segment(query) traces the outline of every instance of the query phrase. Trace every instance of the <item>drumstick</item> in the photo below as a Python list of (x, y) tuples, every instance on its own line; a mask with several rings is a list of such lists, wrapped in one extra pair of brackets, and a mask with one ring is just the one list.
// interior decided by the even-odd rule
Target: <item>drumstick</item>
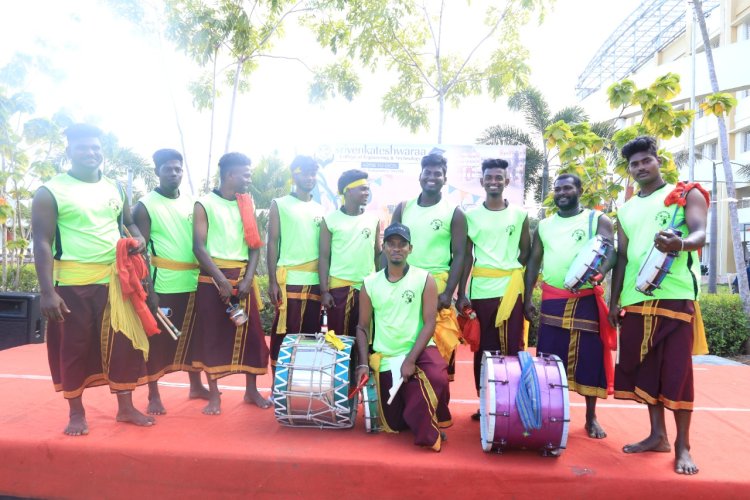
[(171, 335), (174, 340), (177, 340), (178, 338), (168, 324), (165, 321), (165, 319), (161, 313), (157, 313), (157, 318), (162, 324), (165, 328), (167, 332)]
[(182, 333), (171, 321), (161, 310), (158, 310), (157, 315), (161, 318), (162, 322), (166, 324), (173, 331), (177, 338), (178, 337), (182, 335)]

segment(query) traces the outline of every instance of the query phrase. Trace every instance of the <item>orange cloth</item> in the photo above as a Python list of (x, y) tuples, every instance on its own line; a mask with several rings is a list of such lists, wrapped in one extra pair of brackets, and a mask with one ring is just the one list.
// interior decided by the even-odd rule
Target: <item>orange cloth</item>
[(617, 349), (617, 334), (616, 329), (611, 326), (608, 321), (609, 309), (604, 299), (604, 290), (599, 284), (590, 289), (584, 289), (574, 293), (564, 289), (554, 287), (542, 282), (542, 301), (549, 299), (562, 299), (579, 298), (592, 295), (596, 296), (599, 324), (599, 332), (601, 341), (604, 348), (604, 363), (605, 375), (607, 383), (607, 394), (614, 394), (614, 362), (609, 352)]
[(469, 345), (472, 352), (476, 352), (479, 348), (480, 342), (480, 324), (478, 319), (474, 310), (470, 308), (466, 308), (458, 316), (458, 322), (461, 329), (463, 340)]
[(260, 248), (262, 246), (262, 242), (259, 233), (255, 216), (255, 212), (254, 203), (251, 195), (246, 193), (242, 194), (237, 193), (236, 196), (244, 231), (244, 237), (249, 248), (254, 249)]
[(665, 206), (669, 206), (675, 204), (684, 207), (687, 201), (686, 198), (689, 191), (696, 188), (704, 197), (708, 206), (710, 206), (710, 194), (698, 183), (686, 183), (681, 181), (676, 184), (675, 189), (669, 193), (664, 202)]
[(138, 247), (138, 241), (132, 238), (123, 238), (118, 241), (116, 249), (116, 262), (119, 282), (121, 287), (123, 300), (129, 300), (139, 318), (145, 332), (150, 336), (160, 332), (156, 320), (146, 304), (146, 293), (140, 281), (148, 275), (148, 269), (142, 256), (138, 254), (133, 255), (129, 254), (129, 249)]

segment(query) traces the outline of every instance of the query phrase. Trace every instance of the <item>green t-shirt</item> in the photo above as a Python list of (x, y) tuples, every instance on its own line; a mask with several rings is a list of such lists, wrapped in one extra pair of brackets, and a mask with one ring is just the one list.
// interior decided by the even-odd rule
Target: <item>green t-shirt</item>
[[(192, 225), (194, 202), (192, 196), (187, 193), (180, 192), (178, 198), (174, 199), (166, 197), (156, 191), (152, 191), (144, 196), (139, 202), (144, 206), (148, 213), (151, 223), (150, 240), (148, 244), (150, 252), (156, 256), (183, 263), (197, 263), (192, 250)], [(157, 293), (175, 293), (192, 292), (197, 289), (198, 269), (177, 271), (163, 268), (156, 268), (152, 266), (151, 273), (154, 284), (154, 288)]]
[(433, 274), (449, 271), (452, 257), (451, 246), (451, 223), (456, 206), (450, 203), (443, 197), (439, 203), (429, 207), (420, 207), (415, 199), (408, 201), (403, 208), (402, 217), (402, 223), (410, 229), (411, 239), (413, 250), (409, 257), (410, 264), (427, 270)]
[(380, 369), (381, 373), (390, 369), (388, 357), (408, 354), (413, 347), (423, 326), (422, 297), (426, 282), (428, 272), (415, 266), (410, 266), (405, 276), (397, 282), (393, 283), (389, 282), (385, 274), (385, 269), (366, 277), (364, 282), (367, 293), (371, 300), (375, 327), (373, 346), (374, 351), (383, 354)]
[[(124, 197), (113, 180), (103, 176), (96, 182), (91, 183), (81, 181), (66, 173), (54, 177), (44, 184), (55, 200), (57, 211), (57, 227), (52, 249), (55, 260), (105, 264), (114, 263), (117, 243), (120, 237), (119, 228), (119, 218), (124, 206)], [(108, 277), (96, 283), (108, 283)]]
[[(585, 208), (581, 213), (571, 217), (562, 217), (557, 213), (540, 221), (538, 227), (538, 232), (544, 251), (542, 267), (543, 281), (550, 286), (563, 289), (566, 276), (573, 262), (579, 253), (596, 234), (601, 213), (593, 211)], [(580, 287), (584, 289), (593, 287), (589, 282)]]
[(676, 186), (666, 185), (646, 197), (634, 196), (618, 210), (618, 221), (628, 240), (627, 258), (628, 260), (620, 300), (621, 307), (656, 299), (696, 300), (698, 296), (699, 261), (695, 252), (679, 252), (668, 274), (658, 289), (654, 290), (652, 298), (635, 289), (637, 275), (653, 246), (656, 233), (669, 227), (676, 207), (678, 207), (675, 222), (676, 228), (682, 231), (682, 237), (687, 237), (689, 233), (685, 220), (684, 208), (673, 205), (668, 207), (664, 205), (665, 198)]
[(325, 222), (331, 235), (331, 251), (329, 275), (346, 280), (356, 282), (355, 288), (359, 290), (364, 277), (375, 271), (374, 258), (374, 247), (377, 234), (379, 221), (377, 215), (367, 212), (354, 216), (347, 215), (339, 209), (325, 216)]
[[(278, 209), (280, 221), (279, 254), (277, 266), (293, 266), (319, 259), (319, 231), (324, 212), (322, 206), (313, 200), (304, 202), (292, 195), (288, 195), (274, 200)], [(312, 272), (289, 270), (287, 274), (287, 285), (319, 285), (319, 277), (317, 271)]]
[[(466, 214), (468, 228), (468, 236), (473, 241), (474, 266), (502, 270), (522, 269), (521, 264), (517, 261), (520, 251), (519, 246), (524, 222), (527, 217), (526, 212), (519, 207), (508, 205), (505, 209), (497, 211), (488, 209), (483, 204), (470, 211)], [(472, 277), (469, 289), (469, 298), (474, 299), (498, 298), (504, 295), (510, 280), (510, 276), (499, 278)]]
[(248, 261), (249, 250), (244, 237), (244, 229), (241, 218), (238, 205), (236, 200), (226, 200), (214, 191), (199, 198), (197, 203), (201, 204), (206, 212), (208, 224), (206, 247), (209, 255), (214, 258), (237, 261)]

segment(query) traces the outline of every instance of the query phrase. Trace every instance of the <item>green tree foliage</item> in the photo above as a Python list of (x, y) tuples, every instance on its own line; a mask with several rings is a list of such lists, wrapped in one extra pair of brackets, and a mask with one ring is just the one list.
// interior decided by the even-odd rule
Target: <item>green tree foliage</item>
[[(650, 135), (662, 139), (680, 136), (692, 123), (694, 112), (690, 110), (675, 110), (669, 101), (680, 92), (679, 75), (669, 73), (659, 77), (648, 87), (639, 90), (630, 79), (612, 84), (608, 89), (608, 98), (612, 109), (619, 108), (621, 117), (628, 108), (638, 106), (641, 111), (641, 122), (617, 131), (609, 138), (597, 134), (591, 124), (584, 122), (572, 125), (563, 121), (556, 122), (548, 126), (544, 134), (548, 148), (557, 150), (561, 166), (558, 173), (574, 173), (582, 179), (584, 187), (580, 202), (585, 206), (609, 210), (614, 217), (616, 209), (616, 202), (620, 193), (631, 185), (627, 161), (616, 154), (627, 142), (640, 135)], [(678, 170), (671, 153), (661, 148), (658, 153), (662, 163), (661, 167), (662, 175), (667, 182), (675, 183), (678, 178)], [(552, 197), (548, 195), (543, 202), (549, 213), (556, 210)], [(614, 169), (609, 166), (614, 157)]]
[[(369, 69), (387, 68), (395, 74), (396, 80), (382, 97), (381, 110), (411, 132), (430, 128), (430, 102), (436, 102), (438, 109), (437, 142), (442, 143), (446, 102), (456, 107), (466, 97), (487, 92), (493, 99), (525, 86), (529, 70), (525, 62), (528, 54), (520, 42), (519, 31), (536, 13), (541, 21), (545, 0), (466, 1), (366, 0), (311, 0), (315, 13), (307, 16), (306, 23), (313, 29), (320, 44), (344, 59), (357, 60)], [(329, 97), (331, 88), (354, 90), (359, 84), (358, 76), (341, 61), (320, 69), (310, 93), (313, 100)], [(466, 16), (481, 16), (485, 24), (470, 32), (451, 33), (450, 28), (463, 27)]]

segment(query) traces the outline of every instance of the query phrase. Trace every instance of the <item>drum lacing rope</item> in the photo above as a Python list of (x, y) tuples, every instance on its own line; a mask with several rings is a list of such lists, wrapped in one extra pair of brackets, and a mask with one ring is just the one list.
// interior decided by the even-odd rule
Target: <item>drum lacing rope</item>
[(519, 363), (521, 366), (521, 380), (516, 397), (516, 404), (521, 422), (525, 430), (524, 435), (528, 436), (531, 429), (540, 429), (542, 424), (541, 409), (541, 399), (539, 383), (532, 356), (527, 351), (520, 351), (518, 354)]

